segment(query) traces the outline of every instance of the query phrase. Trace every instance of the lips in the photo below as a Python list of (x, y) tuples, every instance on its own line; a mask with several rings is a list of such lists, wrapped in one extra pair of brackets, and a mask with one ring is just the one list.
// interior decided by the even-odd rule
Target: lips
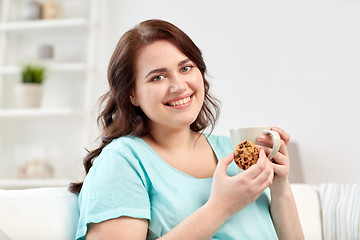
[(190, 102), (191, 100), (192, 95), (188, 95), (190, 96), (187, 96), (179, 98), (174, 99), (169, 101), (165, 103), (165, 105), (170, 106), (177, 106), (184, 105)]

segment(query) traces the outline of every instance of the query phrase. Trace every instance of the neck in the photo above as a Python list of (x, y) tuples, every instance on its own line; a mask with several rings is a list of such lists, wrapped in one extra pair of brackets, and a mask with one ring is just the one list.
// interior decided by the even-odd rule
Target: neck
[(180, 151), (180, 149), (185, 150), (192, 148), (194, 148), (194, 144), (199, 134), (190, 130), (190, 127), (186, 128), (177, 129), (159, 128), (155, 127), (151, 129), (150, 134), (146, 138), (154, 144), (163, 149)]

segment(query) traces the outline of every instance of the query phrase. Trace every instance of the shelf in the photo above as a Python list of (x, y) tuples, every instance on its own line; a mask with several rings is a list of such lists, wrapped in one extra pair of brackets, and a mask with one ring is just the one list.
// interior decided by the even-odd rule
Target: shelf
[(41, 109), (0, 109), (0, 119), (3, 118), (11, 118), (32, 117), (50, 117), (69, 116), (82, 116), (84, 115), (84, 111), (76, 110), (67, 108), (59, 109), (43, 109), (39, 108)]
[(0, 189), (25, 189), (30, 188), (51, 187), (65, 187), (69, 186), (70, 180), (66, 179), (59, 178), (39, 179), (15, 179), (8, 178), (10, 179), (0, 179)]
[(62, 19), (42, 20), (38, 20), (18, 21), (2, 23), (0, 25), (0, 31), (8, 31), (25, 30), (46, 29), (54, 28), (75, 27), (86, 27), (89, 25), (87, 19), (81, 18), (73, 18), (69, 19)]
[[(79, 62), (76, 62), (72, 63), (55, 63), (43, 64), (48, 67), (49, 71), (54, 71), (58, 72), (62, 71), (67, 72), (71, 71), (72, 72), (79, 71), (83, 71), (87, 70), (87, 66), (85, 63)], [(0, 68), (0, 74), (4, 75), (9, 74), (19, 74), (20, 72), (20, 66), (6, 66), (2, 68)]]
[[(21, 0), (0, 0), (0, 127), (0, 188), (15, 189), (45, 187), (68, 186), (74, 174), (66, 166), (76, 165), (84, 145), (91, 141), (96, 129), (92, 125), (95, 116), (93, 102), (94, 86), (98, 72), (96, 65), (98, 40), (100, 27), (98, 18), (99, 0), (56, 1), (60, 11), (57, 19), (47, 19), (25, 20), (21, 11), (26, 4)], [(18, 108), (14, 91), (21, 77), (21, 71), (22, 63), (30, 63), (45, 65), (48, 75), (48, 80), (44, 86), (44, 94), (40, 108)], [(34, 158), (30, 155), (44, 155), (51, 160), (56, 171), (56, 178), (46, 179), (19, 179), (10, 172), (17, 163), (18, 159), (28, 160), (21, 157), (22, 150), (17, 150), (24, 146), (28, 150), (23, 154), (30, 158)], [(51, 45), (55, 51), (52, 59), (42, 59), (39, 48), (44, 45)], [(37, 1), (41, 3), (45, 1)]]

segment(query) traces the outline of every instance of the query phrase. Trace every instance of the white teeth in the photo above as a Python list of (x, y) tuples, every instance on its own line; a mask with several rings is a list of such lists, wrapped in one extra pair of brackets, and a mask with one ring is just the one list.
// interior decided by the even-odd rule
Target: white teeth
[(175, 106), (185, 104), (189, 102), (191, 98), (189, 97), (176, 101), (169, 103), (170, 106)]

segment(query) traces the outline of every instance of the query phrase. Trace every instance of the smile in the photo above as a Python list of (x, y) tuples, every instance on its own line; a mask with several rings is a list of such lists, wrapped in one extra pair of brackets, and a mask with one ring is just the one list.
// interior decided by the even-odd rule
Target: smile
[(179, 106), (184, 105), (190, 102), (191, 101), (191, 97), (193, 96), (190, 96), (186, 97), (182, 99), (177, 100), (166, 103), (165, 105), (174, 107), (175, 106)]
[(171, 106), (175, 106), (182, 105), (187, 103), (192, 99), (189, 97), (182, 99), (178, 101), (175, 101), (168, 104)]

